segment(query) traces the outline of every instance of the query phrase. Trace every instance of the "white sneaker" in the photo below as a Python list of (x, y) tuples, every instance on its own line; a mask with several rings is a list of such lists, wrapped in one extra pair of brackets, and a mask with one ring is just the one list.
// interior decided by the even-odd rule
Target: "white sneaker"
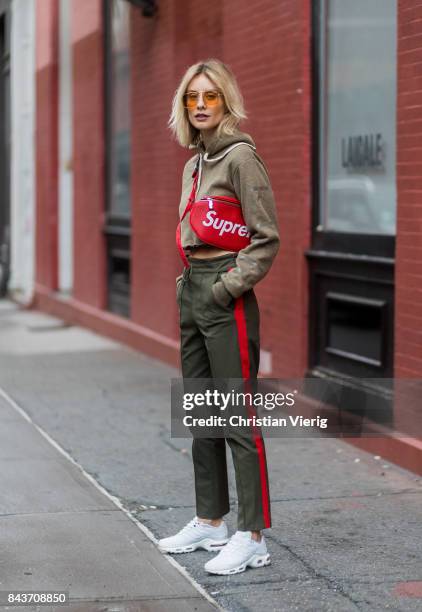
[(218, 555), (206, 563), (204, 567), (207, 572), (221, 575), (236, 574), (245, 571), (248, 566), (252, 568), (257, 568), (269, 565), (271, 561), (267, 549), (264, 537), (263, 535), (260, 542), (253, 540), (251, 536), (251, 531), (237, 531), (230, 539), (227, 545), (220, 551)]
[(209, 551), (217, 550), (223, 546), (228, 542), (228, 532), (226, 523), (223, 521), (217, 528), (211, 525), (198, 520), (195, 516), (186, 526), (179, 531), (176, 535), (162, 539), (158, 543), (158, 547), (162, 552), (173, 553), (183, 553), (192, 552), (199, 548)]

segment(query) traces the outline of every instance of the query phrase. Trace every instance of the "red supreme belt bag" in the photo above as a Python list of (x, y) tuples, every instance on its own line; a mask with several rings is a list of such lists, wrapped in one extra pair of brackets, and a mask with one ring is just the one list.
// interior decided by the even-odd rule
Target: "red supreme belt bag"
[(225, 250), (238, 252), (250, 243), (250, 234), (243, 218), (240, 201), (235, 198), (224, 196), (205, 196), (198, 201), (194, 201), (198, 178), (198, 166), (196, 166), (192, 176), (194, 180), (191, 193), (187, 204), (176, 230), (176, 243), (185, 267), (189, 267), (189, 263), (184, 252), (181, 241), (181, 222), (189, 212), (190, 225), (192, 229), (202, 242)]
[(239, 200), (225, 196), (207, 196), (193, 203), (190, 213), (190, 224), (192, 229), (202, 242), (225, 250), (234, 251), (239, 251), (247, 246), (250, 242), (250, 234), (243, 218), (241, 206)]

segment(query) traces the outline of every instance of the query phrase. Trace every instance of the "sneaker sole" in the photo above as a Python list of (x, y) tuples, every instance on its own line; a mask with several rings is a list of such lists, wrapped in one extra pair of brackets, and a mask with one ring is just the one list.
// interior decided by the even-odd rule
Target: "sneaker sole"
[(159, 550), (166, 553), (178, 554), (183, 553), (193, 552), (199, 548), (201, 548), (209, 552), (219, 550), (228, 542), (228, 538), (218, 541), (210, 539), (205, 539), (190, 545), (185, 546), (173, 547), (166, 547), (158, 546)]
[(245, 571), (247, 567), (255, 569), (266, 566), (270, 565), (271, 561), (269, 553), (263, 555), (254, 555), (246, 562), (237, 567), (229, 569), (223, 570), (217, 570), (209, 569), (205, 568), (207, 572), (214, 574), (223, 575), (229, 575), (241, 573)]

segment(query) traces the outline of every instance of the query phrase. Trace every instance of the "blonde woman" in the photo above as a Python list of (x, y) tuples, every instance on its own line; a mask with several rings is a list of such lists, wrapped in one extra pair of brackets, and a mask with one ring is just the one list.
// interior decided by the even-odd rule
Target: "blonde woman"
[[(217, 59), (210, 59), (190, 66), (185, 73), (175, 94), (169, 124), (179, 144), (196, 151), (184, 167), (179, 211), (181, 217), (179, 246), (187, 266), (184, 273), (176, 279), (176, 294), (180, 312), (181, 356), (183, 378), (223, 378), (256, 379), (259, 365), (259, 311), (253, 288), (268, 272), (280, 246), (274, 198), (267, 171), (251, 136), (239, 130), (238, 125), (246, 116), (241, 95), (235, 77), (229, 67)], [(207, 572), (218, 574), (232, 574), (267, 565), (270, 560), (262, 530), (271, 526), (269, 489), (264, 441), (256, 432), (245, 438), (234, 431), (227, 439), (234, 463), (238, 501), (238, 530), (230, 539), (223, 517), (230, 511), (227, 474), (225, 438), (194, 438), (192, 446), (196, 501), (196, 516), (175, 535), (160, 540), (159, 546), (162, 551), (170, 553), (191, 552), (199, 548), (219, 553), (204, 566)], [(195, 202), (206, 196), (222, 196), (239, 200), (250, 243), (239, 251), (219, 248), (206, 243), (191, 229), (188, 214), (183, 216), (188, 200), (193, 195)]]

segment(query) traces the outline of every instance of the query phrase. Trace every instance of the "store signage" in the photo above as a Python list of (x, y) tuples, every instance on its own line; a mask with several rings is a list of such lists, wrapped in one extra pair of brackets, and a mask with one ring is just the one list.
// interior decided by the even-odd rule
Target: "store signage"
[(346, 138), (341, 138), (342, 160), (342, 166), (345, 168), (359, 169), (366, 168), (378, 168), (383, 166), (384, 161), (384, 157), (383, 153), (384, 149), (382, 135), (380, 132), (375, 134), (366, 134), (354, 136), (350, 136)]

